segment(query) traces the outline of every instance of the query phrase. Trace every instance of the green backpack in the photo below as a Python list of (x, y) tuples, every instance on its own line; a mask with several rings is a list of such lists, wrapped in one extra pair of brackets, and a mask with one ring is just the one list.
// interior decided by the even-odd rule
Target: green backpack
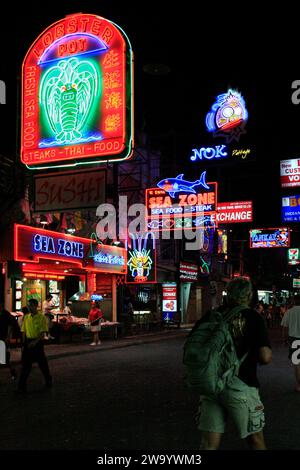
[(191, 332), (186, 341), (184, 347), (183, 362), (186, 367), (187, 374), (185, 380), (187, 387), (198, 392), (202, 395), (215, 395), (219, 393), (223, 390), (233, 377), (238, 375), (240, 366), (248, 354), (247, 352), (241, 359), (238, 359), (232, 336), (230, 332), (229, 325), (230, 321), (248, 306), (238, 306), (223, 313), (223, 314), (214, 309), (210, 314), (210, 320), (199, 324), (195, 330)]

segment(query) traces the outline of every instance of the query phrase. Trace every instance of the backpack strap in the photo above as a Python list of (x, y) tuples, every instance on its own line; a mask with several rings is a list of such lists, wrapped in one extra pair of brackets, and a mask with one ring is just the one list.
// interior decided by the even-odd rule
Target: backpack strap
[(237, 314), (246, 309), (249, 309), (249, 306), (243, 305), (238, 305), (238, 306), (231, 308), (233, 309), (228, 309), (224, 315), (223, 313), (223, 317), (224, 321), (228, 322), (237, 315)]

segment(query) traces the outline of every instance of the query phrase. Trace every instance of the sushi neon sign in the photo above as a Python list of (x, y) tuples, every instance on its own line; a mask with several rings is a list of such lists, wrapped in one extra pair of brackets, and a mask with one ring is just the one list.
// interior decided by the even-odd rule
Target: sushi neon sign
[(86, 14), (76, 14), (67, 17), (51, 25), (38, 37), (29, 50), (23, 62), (22, 79), (22, 105), (21, 160), (29, 168), (34, 169), (125, 160), (131, 156), (133, 144), (133, 97), (132, 74), (132, 51), (128, 38), (118, 26), (102, 17)]

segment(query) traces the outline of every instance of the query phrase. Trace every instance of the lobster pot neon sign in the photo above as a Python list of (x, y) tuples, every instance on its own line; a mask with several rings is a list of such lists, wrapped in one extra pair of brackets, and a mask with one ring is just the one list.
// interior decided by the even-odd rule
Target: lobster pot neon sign
[(76, 14), (59, 21), (47, 28), (32, 45), (24, 59), (22, 75), (22, 129), (21, 160), (30, 168), (44, 168), (52, 166), (71, 166), (79, 164), (128, 159), (131, 155), (133, 142), (132, 133), (133, 110), (132, 79), (132, 52), (128, 39), (121, 29), (113, 23), (99, 16), (84, 14)]

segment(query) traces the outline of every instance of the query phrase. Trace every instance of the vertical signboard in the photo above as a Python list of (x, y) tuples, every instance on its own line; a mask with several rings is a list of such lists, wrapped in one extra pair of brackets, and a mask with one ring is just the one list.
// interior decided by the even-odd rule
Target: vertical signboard
[(163, 283), (162, 286), (162, 303), (163, 321), (172, 321), (175, 313), (177, 312), (177, 284), (175, 283)]
[(28, 51), (23, 63), (22, 76), (22, 119), (21, 142), (21, 160), (29, 168), (41, 169), (51, 166), (73, 166), (79, 164), (129, 159), (132, 152), (133, 111), (132, 80), (132, 50), (126, 34), (115, 24), (101, 17), (88, 14), (75, 14), (58, 21), (50, 26), (37, 38)]
[(128, 250), (128, 255), (126, 283), (132, 283), (136, 284), (147, 283), (156, 283), (156, 261), (155, 238), (151, 232), (147, 232), (144, 236), (134, 236), (131, 233), (132, 246)]

